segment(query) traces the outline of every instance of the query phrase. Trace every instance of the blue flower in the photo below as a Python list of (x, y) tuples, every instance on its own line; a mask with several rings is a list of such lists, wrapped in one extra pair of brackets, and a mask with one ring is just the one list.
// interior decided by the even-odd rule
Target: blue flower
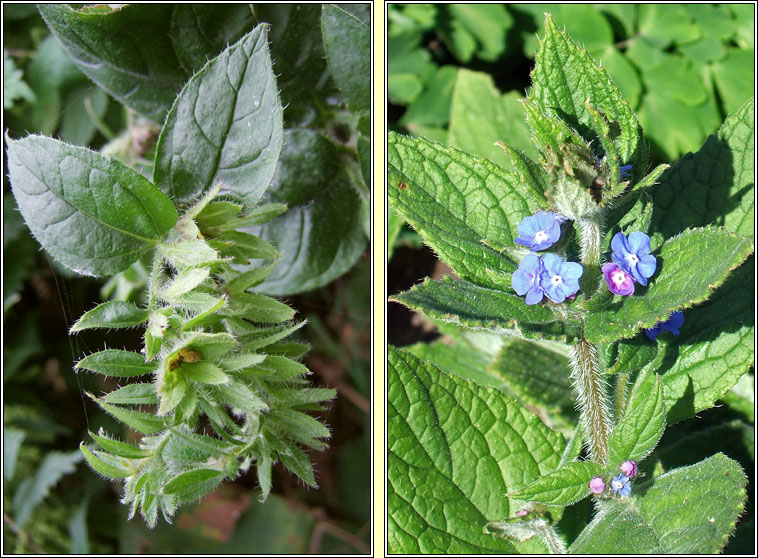
[(538, 211), (535, 215), (524, 218), (517, 226), (519, 236), (515, 240), (516, 243), (529, 247), (533, 251), (543, 250), (553, 245), (560, 238), (560, 224), (563, 219), (559, 219), (557, 215), (551, 212)]
[(655, 341), (657, 336), (667, 330), (672, 332), (675, 336), (679, 336), (679, 328), (684, 324), (684, 315), (680, 312), (673, 312), (667, 321), (657, 323), (653, 328), (644, 330), (647, 337), (653, 341)]
[(544, 270), (540, 274), (539, 281), (539, 285), (553, 302), (560, 303), (575, 293), (579, 290), (579, 279), (583, 273), (583, 268), (581, 264), (572, 262), (565, 262), (558, 256), (551, 253), (544, 254), (543, 263)]
[(620, 474), (612, 478), (611, 484), (611, 488), (614, 495), (619, 494), (624, 497), (628, 497), (631, 493), (631, 486), (629, 477), (623, 474)]
[(617, 263), (607, 262), (600, 267), (610, 291), (614, 294), (624, 296), (634, 294), (634, 282), (632, 276), (626, 273)]
[(544, 268), (542, 260), (537, 256), (533, 254), (527, 254), (520, 263), (518, 269), (512, 274), (512, 288), (520, 295), (526, 294), (526, 305), (534, 305), (540, 302), (544, 295), (544, 290), (539, 284), (539, 278)]
[(630, 172), (633, 166), (632, 164), (626, 164), (628, 165), (623, 165), (619, 167), (620, 173), (620, 177), (622, 180), (626, 179), (630, 177)]
[(626, 272), (634, 278), (634, 280), (644, 286), (647, 285), (647, 279), (655, 273), (656, 267), (656, 258), (650, 254), (650, 238), (643, 232), (636, 231), (629, 234), (628, 240), (625, 234), (620, 232), (615, 235), (610, 243), (613, 250), (612, 259)]

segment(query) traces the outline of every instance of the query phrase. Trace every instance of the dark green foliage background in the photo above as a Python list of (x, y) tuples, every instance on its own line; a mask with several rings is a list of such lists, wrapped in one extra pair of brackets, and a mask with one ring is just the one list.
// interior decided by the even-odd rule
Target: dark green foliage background
[[(138, 300), (145, 284), (144, 266), (137, 265), (108, 282), (75, 277), (41, 252), (18, 212), (3, 168), (4, 329), (3, 364), (4, 488), (4, 553), (248, 553), (363, 553), (369, 544), (370, 467), (369, 260), (363, 213), (368, 197), (359, 162), (344, 157), (330, 166), (330, 174), (315, 178), (310, 191), (285, 191), (273, 197), (305, 212), (317, 211), (317, 223), (336, 211), (352, 216), (347, 229), (332, 226), (349, 244), (337, 266), (328, 265), (339, 244), (329, 243), (289, 284), (280, 277), (277, 289), (308, 323), (299, 336), (313, 348), (304, 362), (314, 372), (313, 383), (336, 388), (339, 394), (322, 419), (333, 429), (329, 450), (313, 453), (320, 490), (307, 490), (279, 465), (274, 470), (274, 493), (265, 504), (258, 503), (255, 475), (246, 475), (177, 515), (174, 526), (162, 525), (150, 532), (139, 519), (126, 521), (126, 508), (116, 504), (118, 492), (93, 474), (76, 454), (79, 442), (101, 427), (127, 438), (126, 430), (84, 398), (84, 391), (103, 392), (117, 387), (114, 381), (72, 371), (74, 361), (105, 346), (139, 351), (141, 330), (67, 336), (67, 330), (80, 315), (108, 296)], [(356, 93), (354, 85), (345, 99), (328, 71), (322, 49), (320, 23), (322, 5), (311, 5), (303, 12), (290, 12), (291, 7), (195, 5), (173, 14), (173, 6), (161, 6), (161, 13), (141, 20), (153, 42), (142, 46), (155, 55), (148, 82), (157, 74), (174, 78), (157, 80), (167, 89), (147, 111), (159, 127), (181, 85), (213, 55), (263, 21), (271, 24), (271, 50), (285, 111), (285, 127), (346, 142), (368, 114), (364, 106), (353, 115), (344, 110)], [(4, 117), (9, 136), (17, 138), (36, 132), (96, 150), (106, 147), (149, 176), (157, 126), (131, 112), (82, 73), (47, 27), (34, 5), (4, 5), (5, 61)], [(305, 51), (322, 52), (313, 61), (292, 57), (294, 36), (303, 41)], [(186, 48), (165, 49), (170, 33), (185, 39)], [(296, 282), (315, 270), (324, 275), (299, 289)], [(270, 234), (286, 242), (286, 221)], [(357, 20), (368, 22), (365, 7), (353, 6)], [(111, 38), (102, 48), (113, 47), (120, 39)], [(302, 89), (306, 81), (320, 86)], [(332, 189), (331, 200), (320, 192)], [(129, 129), (143, 134), (121, 135)], [(274, 178), (279, 186), (287, 177)]]

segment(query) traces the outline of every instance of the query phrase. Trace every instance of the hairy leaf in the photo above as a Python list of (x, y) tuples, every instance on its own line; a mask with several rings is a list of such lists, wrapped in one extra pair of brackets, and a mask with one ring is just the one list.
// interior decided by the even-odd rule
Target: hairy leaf
[(566, 464), (560, 468), (545, 475), (518, 491), (509, 494), (510, 498), (560, 506), (568, 506), (590, 494), (589, 482), (594, 477), (599, 475), (603, 472), (603, 468), (600, 464), (584, 461), (579, 461)]
[(103, 303), (83, 314), (70, 329), (69, 333), (74, 333), (85, 329), (98, 328), (123, 328), (139, 325), (147, 321), (149, 315), (149, 311), (139, 308), (129, 301), (114, 301), (116, 300)]

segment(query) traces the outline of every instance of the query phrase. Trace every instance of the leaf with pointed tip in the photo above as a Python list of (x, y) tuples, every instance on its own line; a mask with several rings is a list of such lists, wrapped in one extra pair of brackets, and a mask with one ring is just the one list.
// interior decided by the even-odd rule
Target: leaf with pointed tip
[[(89, 451), (82, 441), (80, 444), (80, 449), (90, 466), (97, 472), (108, 478), (115, 479), (119, 479), (126, 478), (132, 475), (134, 472), (125, 468), (118, 466), (107, 461)], [(102, 452), (96, 452), (99, 454)]]
[(151, 450), (141, 449), (134, 446), (133, 445), (109, 438), (103, 435), (97, 435), (89, 431), (90, 436), (106, 451), (114, 455), (121, 457), (136, 459), (150, 456), (152, 452)]
[(649, 481), (635, 485), (632, 499), (603, 503), (600, 511), (574, 542), (568, 551), (573, 554), (660, 554), (697, 554), (718, 553), (724, 545), (744, 507), (746, 477), (738, 463), (719, 453), (697, 464), (672, 470)]
[(109, 301), (99, 305), (86, 313), (70, 328), (70, 333), (92, 328), (124, 328), (139, 325), (147, 321), (149, 314), (148, 310), (141, 309), (132, 303), (127, 301)]
[(420, 138), (410, 138), (391, 132), (388, 141), (388, 195), (393, 206), (422, 237), (427, 244), (461, 277), (482, 285), (497, 287), (497, 282), (490, 277), (491, 272), (510, 274), (516, 269), (516, 263), (482, 243), (482, 239), (493, 239), (505, 245), (511, 244), (517, 235), (517, 225), (526, 216), (534, 214), (546, 201), (537, 197), (531, 189), (522, 184), (518, 173), (506, 171), (487, 160)]
[(211, 362), (203, 361), (194, 363), (184, 363), (180, 366), (181, 374), (187, 379), (202, 383), (211, 384), (221, 384), (228, 383), (231, 379), (222, 370)]
[(56, 261), (80, 274), (99, 276), (115, 274), (128, 268), (161, 235), (171, 228), (177, 220), (177, 213), (171, 201), (143, 176), (118, 161), (81, 147), (76, 147), (51, 138), (33, 135), (19, 140), (6, 139), (8, 146), (8, 169), (11, 185), (21, 213), (34, 236)]
[(282, 143), (282, 110), (275, 83), (267, 42), (267, 26), (259, 25), (207, 64), (187, 82), (168, 114), (157, 145), (154, 175), (154, 182), (175, 201), (188, 203), (218, 182), (222, 183), (221, 194), (232, 197), (247, 207), (253, 208), (273, 178)]
[(108, 376), (119, 377), (128, 377), (137, 376), (153, 372), (157, 366), (153, 363), (146, 363), (142, 354), (136, 352), (113, 349), (106, 349), (106, 350), (91, 354), (79, 361), (76, 365), (76, 369), (84, 369)]
[(328, 4), (322, 7), (321, 26), (325, 53), (329, 69), (340, 91), (347, 100), (351, 113), (370, 110), (371, 96), (371, 81), (370, 77), (371, 61), (371, 31), (368, 23), (337, 5)]
[(515, 492), (508, 494), (510, 498), (541, 503), (549, 505), (564, 506), (570, 505), (590, 494), (589, 482), (594, 477), (600, 475), (603, 471), (603, 467), (599, 464), (586, 461), (578, 461), (569, 463), (560, 468), (546, 474), (525, 487)]
[(470, 554), (475, 553), (545, 553), (544, 544), (535, 540), (519, 544), (487, 535), (481, 530), (488, 521), (514, 515), (516, 510), (504, 493), (517, 490), (555, 468), (559, 462), (563, 438), (549, 429), (532, 413), (504, 394), (443, 372), (430, 363), (424, 363), (409, 353), (390, 347), (388, 358), (388, 488), (389, 520), (388, 544), (390, 553)]
[(105, 395), (102, 400), (108, 403), (129, 405), (152, 404), (158, 403), (158, 396), (155, 391), (155, 386), (151, 383), (135, 383), (124, 386)]
[(517, 335), (537, 339), (543, 338), (568, 342), (581, 336), (581, 323), (559, 309), (554, 309), (547, 305), (537, 305), (527, 306), (521, 297), (498, 290), (489, 289), (464, 280), (455, 281), (448, 277), (443, 277), (442, 281), (434, 281), (429, 279), (407, 291), (391, 297), (391, 300), (402, 303), (412, 309), (421, 312), (432, 319), (460, 325), (471, 329), (486, 330), (503, 335)]
[(588, 341), (595, 343), (603, 343), (633, 336), (642, 328), (651, 328), (658, 322), (666, 321), (673, 311), (690, 307), (706, 300), (718, 286), (724, 282), (731, 271), (742, 263), (754, 249), (751, 241), (719, 228), (708, 228), (688, 230), (666, 242), (656, 257), (658, 269), (650, 281), (647, 292), (626, 297), (621, 301), (613, 303), (608, 309), (588, 314), (585, 320), (585, 335)]
[(223, 480), (223, 472), (213, 469), (196, 469), (196, 470), (185, 472), (175, 477), (163, 487), (163, 494), (175, 495), (180, 501), (187, 502), (199, 499), (200, 498), (216, 488)]
[(654, 449), (663, 434), (666, 423), (666, 409), (664, 403), (664, 395), (663, 384), (660, 377), (653, 373), (642, 373), (637, 379), (622, 416), (617, 421), (609, 438), (609, 450), (608, 463), (614, 467), (627, 460), (641, 461)]
[(147, 413), (124, 408), (109, 404), (98, 398), (92, 397), (102, 409), (124, 424), (146, 435), (154, 434), (165, 429), (164, 418)]

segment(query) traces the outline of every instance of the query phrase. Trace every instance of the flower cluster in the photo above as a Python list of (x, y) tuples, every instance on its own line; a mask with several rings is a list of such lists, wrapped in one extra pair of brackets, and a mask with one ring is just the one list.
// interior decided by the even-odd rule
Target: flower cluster
[[(620, 466), (621, 473), (613, 477), (610, 482), (610, 488), (613, 495), (619, 495), (623, 497), (627, 497), (631, 495), (631, 479), (638, 475), (637, 461), (632, 460), (628, 460), (623, 462)], [(589, 485), (591, 493), (598, 495), (603, 494), (606, 489), (606, 484), (602, 476), (596, 476), (590, 480)]]
[[(526, 295), (525, 301), (527, 305), (534, 305), (542, 301), (544, 295), (557, 304), (575, 295), (579, 288), (579, 279), (583, 272), (583, 267), (577, 263), (565, 261), (556, 254), (546, 253), (542, 258), (530, 253), (523, 258), (512, 278), (512, 287), (520, 295)], [(542, 250), (553, 245), (560, 238), (560, 225), (564, 218), (551, 212), (540, 211), (533, 216), (524, 218), (517, 227), (519, 235), (515, 240), (516, 243), (529, 247), (532, 251)]]
[(647, 281), (656, 271), (656, 258), (650, 254), (650, 239), (648, 235), (642, 232), (634, 231), (627, 236), (620, 232), (615, 235), (611, 241), (612, 253), (612, 262), (605, 263), (601, 268), (610, 291), (615, 294), (624, 296), (634, 294), (634, 282), (647, 286)]

